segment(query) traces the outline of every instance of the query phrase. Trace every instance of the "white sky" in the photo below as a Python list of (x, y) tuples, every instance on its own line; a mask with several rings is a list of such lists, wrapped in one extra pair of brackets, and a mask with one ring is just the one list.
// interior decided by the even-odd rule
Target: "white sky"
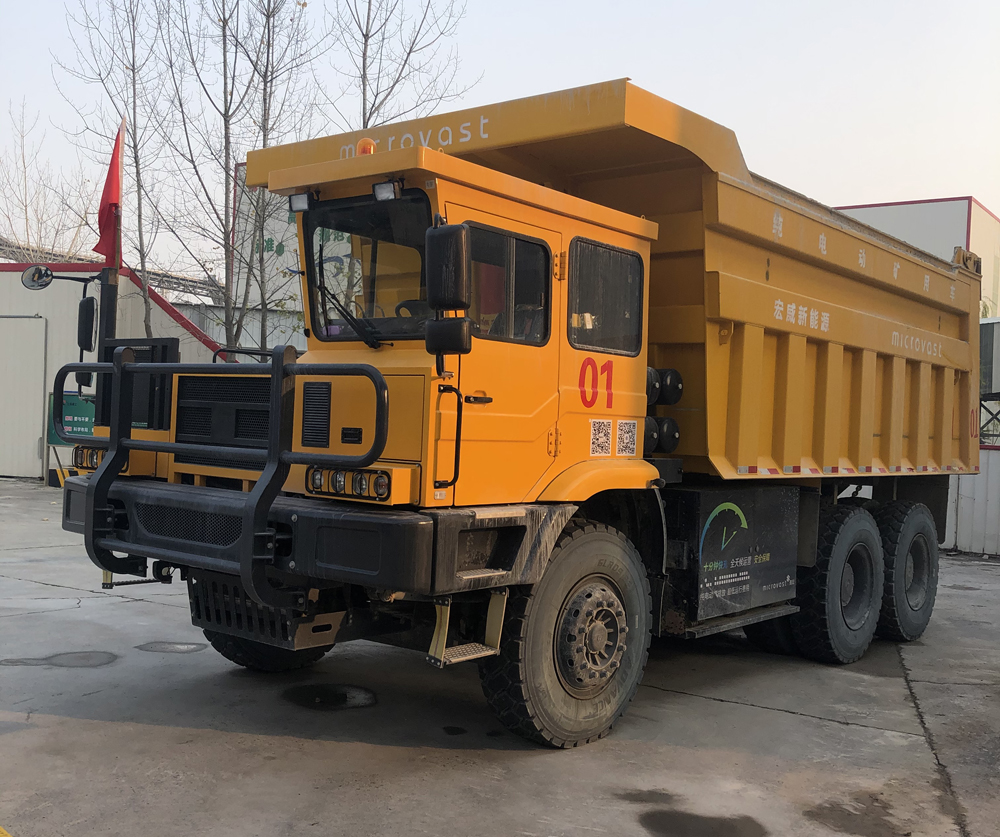
[[(460, 33), (463, 78), (483, 80), (450, 110), (628, 76), (638, 85), (734, 129), (750, 169), (830, 205), (927, 198), (972, 194), (1000, 215), (1000, 0), (668, 0), (572, 0), (471, 0)], [(50, 53), (69, 50), (62, 0), (0, 0), (5, 37), (0, 53), (0, 105), (25, 99), (53, 125), (72, 125), (72, 112), (54, 89)], [(55, 127), (49, 127), (46, 146), (53, 163), (72, 152)], [(8, 125), (1, 124), (0, 150), (9, 142)]]

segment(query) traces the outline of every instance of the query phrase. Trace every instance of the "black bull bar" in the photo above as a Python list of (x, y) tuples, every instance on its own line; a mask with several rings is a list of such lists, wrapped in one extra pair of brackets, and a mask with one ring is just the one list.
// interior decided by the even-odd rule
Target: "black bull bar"
[[(234, 549), (239, 558), (240, 575), (246, 592), (260, 604), (278, 608), (307, 609), (307, 590), (274, 588), (267, 578), (267, 568), (275, 562), (276, 531), (267, 525), (270, 509), (285, 482), (292, 464), (344, 470), (363, 468), (375, 462), (383, 454), (388, 432), (388, 387), (382, 374), (369, 364), (298, 364), (294, 347), (277, 346), (269, 353), (270, 362), (226, 365), (182, 363), (135, 363), (132, 348), (117, 347), (111, 363), (69, 363), (55, 375), (53, 417), (57, 436), (64, 441), (108, 450), (87, 485), (84, 526), (85, 544), (91, 560), (102, 570), (123, 574), (141, 574), (141, 564), (130, 553), (141, 551), (148, 557), (171, 563), (205, 566), (205, 557), (155, 547), (141, 548), (115, 537), (115, 509), (109, 501), (109, 490), (125, 466), (131, 450), (219, 459), (223, 462), (248, 461), (263, 464), (261, 475), (238, 510), (244, 526)], [(266, 449), (203, 445), (132, 438), (134, 380), (137, 375), (218, 374), (270, 377), (268, 444)], [(366, 377), (373, 384), (376, 406), (374, 439), (368, 451), (362, 455), (342, 456), (291, 451), (294, 421), (294, 377), (298, 375), (337, 377)], [(67, 433), (63, 423), (63, 393), (67, 376), (80, 371), (112, 376), (109, 438)], [(114, 551), (126, 553), (126, 558), (114, 555)]]

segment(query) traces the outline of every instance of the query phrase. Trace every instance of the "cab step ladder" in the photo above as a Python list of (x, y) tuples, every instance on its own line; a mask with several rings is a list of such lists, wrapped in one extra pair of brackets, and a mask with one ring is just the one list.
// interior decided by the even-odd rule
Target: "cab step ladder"
[(499, 646), (508, 593), (507, 588), (490, 590), (491, 595), (488, 607), (484, 641), (467, 643), (448, 647), (447, 642), (450, 618), (451, 597), (442, 597), (434, 600), (437, 616), (436, 627), (426, 659), (431, 665), (440, 668), (453, 664), (490, 656), (494, 656), (500, 653)]

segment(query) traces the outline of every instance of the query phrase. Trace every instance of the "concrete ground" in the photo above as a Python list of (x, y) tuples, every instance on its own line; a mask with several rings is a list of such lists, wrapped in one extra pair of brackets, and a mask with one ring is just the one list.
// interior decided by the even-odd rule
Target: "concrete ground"
[[(989, 836), (1000, 832), (1000, 561), (944, 558), (936, 614), (923, 640), (902, 647), (878, 641), (862, 662), (842, 669), (756, 653), (737, 635), (654, 645), (643, 684), (630, 711), (607, 740), (573, 751), (552, 751), (530, 745), (502, 730), (485, 705), (474, 665), (436, 672), (418, 654), (364, 642), (339, 647), (314, 669), (292, 675), (264, 676), (239, 669), (205, 646), (202, 634), (190, 625), (183, 586), (141, 585), (104, 592), (77, 536), (60, 530), (60, 492), (29, 483), (0, 480), (0, 826), (16, 837), (43, 835), (340, 835), (652, 835), (676, 837), (760, 837), (764, 835)], [(349, 685), (347, 703), (328, 696)]]

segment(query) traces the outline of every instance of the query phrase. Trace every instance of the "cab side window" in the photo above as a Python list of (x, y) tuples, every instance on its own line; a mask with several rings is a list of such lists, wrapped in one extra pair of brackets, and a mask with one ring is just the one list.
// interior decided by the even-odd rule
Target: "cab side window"
[(540, 345), (546, 343), (549, 335), (550, 303), (549, 283), (550, 279), (549, 252), (542, 244), (510, 234), (471, 226), (472, 302), (468, 315), (472, 319), (474, 335), (481, 337)]
[(576, 237), (569, 247), (569, 303), (568, 332), (569, 342), (574, 348), (634, 356), (640, 352), (642, 332), (643, 266), (640, 254)]

